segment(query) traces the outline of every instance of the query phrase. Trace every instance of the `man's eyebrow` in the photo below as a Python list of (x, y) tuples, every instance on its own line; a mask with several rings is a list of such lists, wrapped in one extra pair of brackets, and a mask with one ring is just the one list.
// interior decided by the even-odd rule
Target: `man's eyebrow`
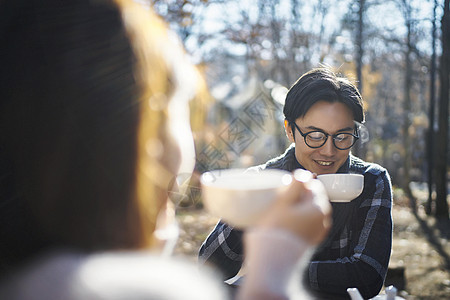
[[(326, 131), (320, 128), (313, 126), (309, 126), (305, 128), (312, 130), (313, 131), (317, 131), (326, 132)], [(354, 127), (347, 127), (340, 129), (335, 132), (340, 132), (353, 131), (354, 129)]]

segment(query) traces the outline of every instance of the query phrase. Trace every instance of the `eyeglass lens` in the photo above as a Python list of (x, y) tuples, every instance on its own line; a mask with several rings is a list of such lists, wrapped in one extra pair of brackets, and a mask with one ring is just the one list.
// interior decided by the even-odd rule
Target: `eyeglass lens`
[[(316, 148), (323, 146), (326, 142), (328, 136), (324, 133), (319, 131), (315, 131), (305, 134), (305, 140), (306, 144), (311, 147)], [(336, 148), (343, 150), (347, 149), (353, 146), (355, 139), (353, 135), (349, 133), (342, 133), (332, 136), (333, 142)]]

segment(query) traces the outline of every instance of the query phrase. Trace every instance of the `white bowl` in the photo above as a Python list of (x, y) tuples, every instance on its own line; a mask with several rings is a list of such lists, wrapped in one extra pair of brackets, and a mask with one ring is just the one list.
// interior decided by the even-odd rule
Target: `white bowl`
[(360, 174), (326, 174), (318, 175), (317, 177), (323, 184), (327, 192), (328, 197), (331, 202), (349, 202), (353, 200), (360, 195), (363, 189), (364, 185), (364, 176)]
[(286, 188), (292, 181), (292, 175), (286, 171), (276, 170), (264, 170), (260, 172), (246, 172), (242, 169), (228, 169), (226, 170), (217, 170), (204, 173), (201, 178), (203, 201), (206, 208), (211, 214), (221, 218), (226, 222), (235, 227), (240, 228), (244, 228), (253, 225), (258, 219), (268, 208), (279, 192)]

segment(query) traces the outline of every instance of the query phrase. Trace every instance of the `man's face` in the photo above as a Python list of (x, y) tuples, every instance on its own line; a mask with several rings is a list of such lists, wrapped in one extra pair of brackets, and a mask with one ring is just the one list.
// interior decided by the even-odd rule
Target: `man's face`
[[(291, 126), (285, 122), (286, 133), (290, 141), (295, 143), (295, 153), (297, 161), (306, 169), (318, 175), (323, 174), (336, 173), (338, 169), (342, 166), (348, 157), (350, 149), (344, 150), (337, 149), (334, 145), (330, 135), (325, 144), (319, 148), (311, 148), (306, 144), (302, 135), (296, 129), (293, 133)], [(307, 112), (304, 117), (296, 119), (296, 123), (300, 130), (305, 134), (311, 131), (322, 131), (331, 135), (338, 133), (354, 133), (354, 128), (353, 115), (351, 110), (345, 104), (338, 102), (319, 101), (314, 104)], [(292, 135), (295, 134), (295, 141)]]

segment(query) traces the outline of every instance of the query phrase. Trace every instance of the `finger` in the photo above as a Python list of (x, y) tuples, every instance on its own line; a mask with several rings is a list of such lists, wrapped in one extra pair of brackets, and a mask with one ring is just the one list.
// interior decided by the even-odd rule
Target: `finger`
[(278, 198), (280, 200), (276, 201), (280, 204), (287, 205), (293, 205), (297, 203), (307, 201), (306, 199), (310, 199), (310, 201), (312, 201), (313, 195), (311, 191), (309, 190), (304, 182), (300, 181), (294, 179), (287, 189), (280, 194)]
[(291, 202), (289, 203), (292, 205), (297, 205), (301, 203), (309, 203), (313, 202), (314, 196), (314, 194), (312, 190), (308, 187), (308, 183), (305, 183), (296, 181), (292, 184), (293, 186), (293, 191), (295, 188), (296, 194), (293, 194), (293, 198)]
[(311, 181), (307, 183), (307, 188), (311, 189), (313, 191), (314, 195), (314, 202), (326, 213), (327, 213), (331, 210), (331, 206), (325, 189), (322, 183), (318, 180), (311, 180)]
[(313, 175), (311, 172), (301, 169), (296, 169), (293, 174), (294, 175), (294, 179), (297, 181), (303, 182), (307, 182), (313, 179)]
[(293, 172), (293, 176), (292, 191), (296, 193), (296, 197), (292, 200), (295, 200), (292, 202), (297, 203), (307, 201), (312, 201), (313, 197), (313, 194), (311, 190), (308, 186), (309, 182), (313, 179), (313, 177), (312, 173), (306, 170), (300, 169), (298, 169)]

